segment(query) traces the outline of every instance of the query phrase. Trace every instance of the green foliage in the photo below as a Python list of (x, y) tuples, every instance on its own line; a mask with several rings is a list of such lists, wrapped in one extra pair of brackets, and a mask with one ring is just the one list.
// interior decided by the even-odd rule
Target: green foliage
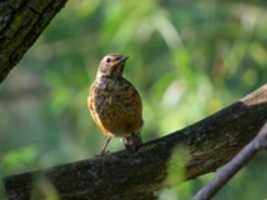
[[(106, 54), (112, 52), (119, 52), (130, 56), (124, 74), (139, 90), (143, 99), (145, 125), (142, 134), (145, 140), (156, 138), (188, 125), (218, 110), (266, 82), (267, 72), (267, 18), (265, 5), (216, 1), (158, 1), (149, 0), (137, 1), (115, 0), (70, 0), (67, 5), (53, 21), (30, 51), (1, 87), (0, 107), (1, 153), (1, 176), (88, 158), (95, 155), (100, 149), (103, 139), (89, 115), (86, 104), (89, 84), (93, 81), (99, 60)], [(257, 168), (262, 161), (256, 160), (253, 165), (246, 168), (216, 199), (225, 199), (224, 194), (229, 199), (262, 199), (266, 192), (260, 187), (267, 184), (265, 176), (259, 174)], [(189, 199), (199, 187), (208, 181), (212, 175), (209, 175), (162, 192), (161, 199)], [(115, 139), (110, 146), (111, 151), (122, 149), (122, 144)], [(57, 198), (52, 188), (48, 185), (47, 193), (52, 192), (51, 200)], [(244, 190), (238, 185), (245, 183), (248, 189)], [(29, 92), (21, 93), (22, 88)], [(173, 167), (174, 172), (181, 171)]]

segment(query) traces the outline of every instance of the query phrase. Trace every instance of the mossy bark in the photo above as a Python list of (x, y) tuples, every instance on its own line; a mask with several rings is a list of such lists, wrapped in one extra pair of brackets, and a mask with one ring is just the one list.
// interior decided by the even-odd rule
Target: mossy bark
[(5, 0), (0, 2), (0, 83), (4, 80), (10, 71), (18, 62), (23, 56), (26, 52), (33, 44), (38, 37), (47, 26), (51, 20), (65, 4), (67, 0)]

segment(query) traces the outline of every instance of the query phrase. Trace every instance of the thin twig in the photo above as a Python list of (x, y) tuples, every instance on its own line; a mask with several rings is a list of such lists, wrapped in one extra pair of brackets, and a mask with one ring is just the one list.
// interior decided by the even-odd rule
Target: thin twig
[(238, 172), (241, 168), (245, 166), (248, 161), (252, 159), (255, 154), (260, 150), (265, 149), (267, 146), (267, 123), (266, 123), (261, 130), (257, 136), (247, 145), (228, 163), (220, 170), (212, 181), (198, 192), (193, 199), (194, 200), (208, 200), (212, 198), (219, 190), (223, 188), (226, 183)]

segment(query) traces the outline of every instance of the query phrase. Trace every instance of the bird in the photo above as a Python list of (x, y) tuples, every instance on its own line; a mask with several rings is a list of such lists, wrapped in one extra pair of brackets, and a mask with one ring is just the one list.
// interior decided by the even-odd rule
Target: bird
[(106, 149), (112, 138), (117, 137), (122, 138), (126, 149), (135, 152), (142, 146), (142, 139), (140, 133), (144, 123), (143, 120), (143, 109), (141, 97), (136, 89), (130, 81), (123, 77), (124, 68), (128, 57), (120, 54), (108, 54), (101, 59), (97, 71), (95, 79), (90, 87), (89, 94), (87, 100), (88, 109), (97, 126), (106, 138), (106, 140), (102, 148), (100, 155), (103, 155), (107, 153)]

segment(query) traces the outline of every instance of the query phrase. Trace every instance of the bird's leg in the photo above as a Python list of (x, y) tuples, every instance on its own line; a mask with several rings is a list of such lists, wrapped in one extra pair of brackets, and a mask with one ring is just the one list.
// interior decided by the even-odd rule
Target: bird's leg
[(105, 142), (101, 149), (100, 155), (102, 156), (106, 154), (108, 152), (106, 150), (108, 145), (112, 139), (112, 137), (108, 137)]
[(124, 144), (126, 149), (132, 152), (135, 152), (142, 146), (143, 142), (142, 144), (142, 139), (139, 133), (132, 133), (131, 135), (124, 138), (123, 137)]

